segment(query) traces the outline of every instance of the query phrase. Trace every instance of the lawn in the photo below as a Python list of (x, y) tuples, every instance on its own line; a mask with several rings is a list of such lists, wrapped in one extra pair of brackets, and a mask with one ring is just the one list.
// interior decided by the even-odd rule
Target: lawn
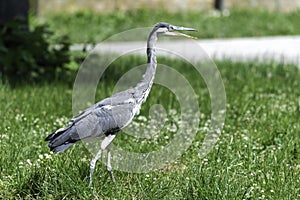
[[(209, 125), (210, 117), (210, 101), (206, 85), (190, 66), (182, 61), (160, 58), (157, 62), (171, 65), (188, 79), (197, 94), (200, 104), (201, 116), (196, 138), (190, 147), (179, 159), (160, 170), (140, 174), (115, 171), (116, 184), (112, 183), (103, 164), (97, 163), (93, 187), (88, 187), (89, 160), (93, 157), (80, 142), (60, 155), (50, 153), (44, 138), (53, 131), (67, 124), (68, 120), (72, 115), (72, 81), (59, 81), (50, 83), (17, 85), (13, 86), (3, 83), (0, 87), (0, 114), (1, 118), (0, 129), (0, 199), (14, 198), (69, 199), (300, 199), (300, 159), (299, 155), (300, 143), (299, 133), (300, 129), (300, 72), (296, 66), (272, 63), (268, 64), (258, 64), (254, 62), (240, 63), (234, 63), (230, 61), (217, 62), (225, 86), (227, 98), (227, 108), (225, 125), (219, 140), (212, 151), (203, 158), (198, 156), (200, 146)], [(139, 65), (145, 59), (138, 57), (131, 57), (115, 62), (108, 70), (108, 75), (103, 78), (98, 86), (96, 99), (101, 99), (110, 95), (118, 78), (133, 66)], [(148, 110), (153, 103), (163, 105), (167, 113), (172, 115), (174, 121), (181, 108), (176, 106), (176, 97), (165, 88), (154, 85), (147, 102), (142, 106), (141, 116), (145, 116), (149, 121)], [(138, 143), (122, 132), (116, 138), (113, 143), (135, 151), (147, 151), (154, 144), (150, 141), (147, 145)], [(169, 129), (162, 129), (160, 135), (165, 136), (171, 133)], [(160, 137), (161, 144), (168, 144), (168, 137)], [(141, 123), (141, 117), (135, 121)], [(113, 67), (119, 66), (118, 71)]]
[(252, 9), (248, 10), (242, 9), (232, 9), (229, 16), (220, 17), (216, 17), (208, 12), (186, 12), (172, 13), (161, 10), (139, 10), (126, 12), (104, 13), (98, 13), (86, 11), (69, 14), (65, 13), (61, 14), (50, 14), (46, 16), (38, 18), (32, 18), (32, 24), (43, 22), (49, 23), (51, 29), (60, 34), (65, 34), (69, 36), (72, 43), (95, 43), (100, 42), (114, 34), (135, 28), (151, 27), (158, 22), (162, 21), (177, 25), (196, 28), (200, 31), (194, 35), (200, 38), (217, 38), (240, 37), (265, 36), (284, 35), (300, 35), (300, 29), (299, 23), (300, 19), (300, 11), (288, 13), (274, 12), (263, 10)]

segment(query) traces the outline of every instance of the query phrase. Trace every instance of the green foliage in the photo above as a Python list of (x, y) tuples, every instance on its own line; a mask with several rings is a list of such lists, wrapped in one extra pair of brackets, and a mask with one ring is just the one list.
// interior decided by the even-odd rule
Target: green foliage
[(241, 37), (260, 36), (289, 35), (296, 35), (300, 34), (300, 28), (299, 24), (300, 18), (300, 11), (288, 13), (272, 12), (265, 10), (254, 9), (250, 10), (240, 9), (232, 9), (229, 16), (219, 16), (206, 12), (194, 12), (196, 11), (171, 13), (164, 10), (155, 10), (147, 9), (145, 10), (135, 10), (126, 12), (100, 13), (84, 11), (73, 13), (54, 14), (45, 16), (51, 27), (52, 28), (62, 34), (67, 34), (72, 42), (77, 43), (90, 43), (99, 42), (114, 34), (122, 32), (129, 29), (145, 27), (151, 27), (156, 23), (162, 21), (168, 22), (177, 25), (196, 28), (199, 32), (194, 34), (199, 38)]
[(28, 80), (38, 80), (51, 79), (55, 78), (57, 71), (63, 70), (64, 64), (68, 63), (70, 59), (69, 50), (69, 41), (67, 37), (56, 37), (49, 29), (47, 25), (41, 25), (34, 27), (32, 31), (26, 30), (22, 24), (18, 23), (18, 21), (12, 21), (5, 24), (2, 28), (0, 32), (0, 74), (4, 79), (15, 80), (19, 79)]

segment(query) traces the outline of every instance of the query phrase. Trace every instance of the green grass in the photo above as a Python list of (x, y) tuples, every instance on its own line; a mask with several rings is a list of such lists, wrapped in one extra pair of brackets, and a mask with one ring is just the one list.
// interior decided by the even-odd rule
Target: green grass
[[(199, 97), (200, 109), (203, 113), (200, 122), (197, 136), (191, 147), (176, 162), (161, 170), (150, 172), (146, 174), (138, 174), (115, 171), (116, 185), (111, 182), (103, 164), (98, 163), (95, 171), (93, 187), (88, 187), (89, 162), (92, 157), (80, 142), (61, 155), (51, 154), (44, 139), (48, 134), (67, 123), (68, 119), (72, 116), (71, 108), (72, 104), (72, 88), (69, 83), (52, 83), (40, 85), (18, 85), (13, 87), (6, 84), (0, 84), (0, 114), (1, 118), (0, 129), (0, 199), (14, 198), (69, 199), (300, 199), (300, 159), (299, 155), (300, 143), (299, 133), (300, 129), (299, 119), (300, 115), (300, 72), (295, 66), (280, 64), (235, 63), (227, 61), (217, 63), (225, 85), (227, 96), (227, 110), (225, 127), (219, 140), (212, 151), (204, 159), (198, 157), (199, 150), (205, 131), (206, 123), (210, 115), (209, 96), (204, 83), (193, 70), (180, 61), (160, 58), (158, 63), (169, 63), (189, 80)], [(137, 57), (132, 57), (121, 61), (117, 61), (107, 72), (109, 76), (103, 78), (98, 88), (97, 100), (109, 95), (113, 89), (114, 83), (120, 75), (128, 70), (128, 66), (136, 66), (145, 59)], [(151, 105), (158, 103), (164, 105), (168, 112), (173, 109), (179, 112), (178, 107), (169, 107), (177, 100), (171, 93), (155, 84), (147, 102), (143, 105), (141, 115), (147, 116), (147, 109)], [(114, 143), (138, 151), (146, 151), (149, 146), (137, 144), (124, 134), (116, 137)], [(167, 135), (169, 131), (163, 130), (160, 135)], [(118, 75), (114, 67), (119, 66), (120, 71)]]
[(134, 28), (151, 27), (156, 23), (162, 21), (171, 23), (176, 25), (180, 25), (188, 27), (194, 27), (200, 31), (194, 35), (200, 38), (240, 37), (286, 35), (300, 35), (300, 29), (299, 23), (300, 19), (300, 12), (297, 11), (289, 13), (273, 12), (262, 10), (255, 10), (257, 9), (248, 10), (232, 9), (229, 17), (215, 17), (206, 12), (189, 12), (171, 13), (161, 10), (141, 10), (126, 12), (105, 13), (105, 14), (89, 12), (89, 11), (70, 14), (56, 14), (48, 15), (42, 18), (38, 18), (37, 21), (43, 21), (49, 23), (52, 29), (58, 33), (68, 35), (73, 43), (87, 43), (100, 42), (114, 34)]

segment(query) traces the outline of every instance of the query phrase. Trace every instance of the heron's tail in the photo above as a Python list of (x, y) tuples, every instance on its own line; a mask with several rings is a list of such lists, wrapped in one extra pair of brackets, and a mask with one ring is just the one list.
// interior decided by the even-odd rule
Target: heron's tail
[(70, 125), (64, 128), (59, 129), (51, 134), (47, 137), (46, 137), (45, 141), (49, 141), (49, 143), (48, 145), (51, 151), (54, 151), (60, 153), (64, 151), (80, 139), (77, 132), (76, 127), (75, 128), (74, 124), (70, 124)]

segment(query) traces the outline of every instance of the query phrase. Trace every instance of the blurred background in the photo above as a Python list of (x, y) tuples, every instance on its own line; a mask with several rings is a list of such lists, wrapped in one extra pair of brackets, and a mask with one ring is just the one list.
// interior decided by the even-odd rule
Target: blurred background
[[(45, 0), (32, 0), (32, 5), (36, 7), (41, 15), (49, 13), (58, 12), (72, 12), (89, 9), (98, 12), (106, 12), (125, 11), (148, 8), (149, 9), (161, 9), (173, 12), (194, 10), (195, 11), (205, 11), (210, 10), (213, 8), (217, 1), (213, 0), (173, 0), (169, 1), (157, 0), (141, 0), (137, 1), (133, 0), (103, 0), (99, 1), (95, 0), (86, 1), (82, 0), (64, 0), (66, 1), (58, 0), (49, 1)], [(273, 11), (282, 11), (286, 12), (293, 11), (297, 10), (300, 6), (300, 0), (245, 0), (241, 1), (237, 0), (221, 0), (223, 6), (228, 9), (237, 8), (244, 8), (251, 9), (256, 8), (265, 9)]]
[[(200, 39), (223, 38), (230, 38), (298, 35), (300, 31), (299, 20), (300, 16), (299, 12), (300, 0), (261, 0), (247, 0), (243, 1), (233, 0), (190, 0), (180, 1), (176, 0), (170, 1), (152, 0), (148, 1), (144, 0), (136, 1), (132, 0), (94, 1), (67, 0), (63, 1), (59, 0), (48, 1), (44, 0), (12, 1), (1, 0), (0, 21), (0, 26), (4, 28), (1, 34), (2, 40), (1, 44), (2, 53), (9, 49), (15, 52), (13, 59), (8, 52), (0, 61), (2, 66), (1, 73), (3, 77), (9, 74), (26, 74), (38, 78), (40, 74), (53, 78), (55, 71), (63, 69), (67, 65), (75, 68), (76, 63), (83, 58), (77, 58), (78, 52), (69, 51), (70, 47), (74, 49), (74, 44), (96, 44), (115, 34), (129, 29), (141, 27), (150, 27), (158, 22), (163, 21), (188, 27), (194, 27), (200, 31), (194, 35)], [(25, 64), (22, 69), (13, 67), (18, 62)], [(43, 66), (42, 68), (34, 67), (37, 65)]]

